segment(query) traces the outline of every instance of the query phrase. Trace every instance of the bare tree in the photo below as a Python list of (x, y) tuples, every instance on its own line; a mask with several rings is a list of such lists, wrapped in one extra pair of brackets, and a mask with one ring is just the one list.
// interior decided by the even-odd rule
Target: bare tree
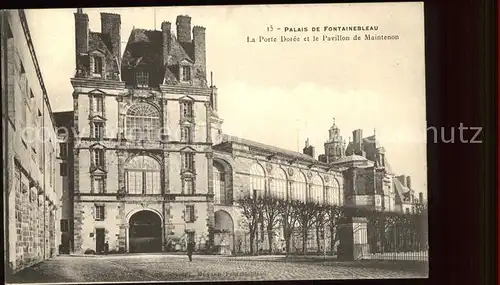
[(298, 221), (302, 234), (302, 245), (304, 255), (307, 251), (307, 243), (308, 233), (311, 228), (315, 225), (316, 221), (317, 213), (321, 207), (318, 203), (311, 201), (307, 201), (309, 202), (301, 203), (297, 204), (298, 208)]
[(268, 237), (269, 249), (270, 254), (273, 250), (272, 245), (272, 240), (275, 235), (275, 231), (280, 221), (280, 210), (281, 204), (283, 200), (272, 197), (265, 197), (263, 204), (263, 211), (264, 221), (266, 228)]
[(241, 208), (241, 212), (244, 218), (245, 218), (242, 222), (241, 226), (245, 227), (249, 231), (250, 239), (250, 253), (254, 255), (254, 242), (256, 238), (256, 234), (258, 229), (259, 221), (261, 217), (261, 213), (264, 205), (263, 200), (260, 196), (254, 195), (253, 197), (249, 195), (244, 195), (236, 200)]
[[(315, 219), (316, 221), (315, 225), (316, 229), (316, 240), (318, 253), (320, 251), (321, 247), (321, 240), (324, 239), (325, 235), (326, 234), (324, 230), (327, 220), (327, 215), (328, 207), (325, 205), (318, 205), (318, 211), (317, 211)], [(326, 247), (326, 243), (322, 246)]]
[(339, 206), (335, 205), (327, 205), (325, 211), (325, 219), (326, 217), (325, 223), (328, 227), (330, 232), (330, 241), (331, 253), (333, 256), (334, 250), (334, 245), (336, 241), (336, 231), (338, 222), (344, 214), (343, 208)]
[(290, 252), (290, 244), (292, 235), (296, 227), (299, 216), (298, 213), (299, 209), (298, 205), (300, 202), (293, 200), (278, 200), (277, 204), (279, 215), (279, 220), (283, 228), (285, 242), (286, 252), (287, 257)]

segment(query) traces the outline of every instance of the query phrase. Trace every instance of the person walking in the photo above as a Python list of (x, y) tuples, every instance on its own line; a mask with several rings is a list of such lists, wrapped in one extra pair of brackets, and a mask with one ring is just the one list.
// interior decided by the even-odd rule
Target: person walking
[(104, 251), (105, 255), (107, 255), (109, 251), (109, 245), (108, 241), (106, 241), (104, 247)]
[(187, 245), (187, 253), (189, 260), (190, 263), (192, 260), (192, 255), (194, 251), (195, 246), (194, 241), (189, 241)]

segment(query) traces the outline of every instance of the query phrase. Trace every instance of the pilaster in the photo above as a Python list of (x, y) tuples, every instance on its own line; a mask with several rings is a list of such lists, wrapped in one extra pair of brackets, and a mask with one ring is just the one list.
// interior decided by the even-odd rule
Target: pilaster
[(338, 227), (339, 235), (340, 239), (340, 243), (338, 247), (338, 260), (351, 261), (358, 260), (362, 259), (365, 255), (369, 254), (368, 236), (367, 225), (367, 219), (359, 217), (348, 217), (343, 221), (339, 222)]

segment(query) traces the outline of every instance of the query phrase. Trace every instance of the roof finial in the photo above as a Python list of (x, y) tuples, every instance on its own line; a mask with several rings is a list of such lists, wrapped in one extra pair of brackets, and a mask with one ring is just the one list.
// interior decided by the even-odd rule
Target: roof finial
[(305, 142), (305, 147), (309, 147), (309, 138), (307, 138)]
[(351, 143), (351, 136), (349, 136), (349, 143)]
[(335, 127), (335, 116), (333, 119), (333, 124)]
[(81, 8), (77, 8), (77, 14), (83, 14), (83, 9)]
[(213, 72), (211, 70), (210, 74), (211, 80), (210, 82), (212, 88), (213, 86)]
[(373, 133), (374, 137), (376, 134), (376, 128), (374, 128)]

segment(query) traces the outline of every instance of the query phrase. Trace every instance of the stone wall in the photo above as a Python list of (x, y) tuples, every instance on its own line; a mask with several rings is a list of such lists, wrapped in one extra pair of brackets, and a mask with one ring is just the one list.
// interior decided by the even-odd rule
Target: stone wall
[(55, 219), (59, 215), (61, 191), (57, 186), (55, 177), (57, 148), (53, 117), (50, 112), (50, 107), (41, 86), (29, 47), (31, 43), (27, 41), (19, 13), (25, 13), (21, 10), (3, 11), (7, 18), (8, 27), (11, 32), (7, 40), (6, 53), (8, 54), (7, 71), (8, 82), (6, 93), (8, 105), (7, 116), (8, 137), (3, 141), (7, 148), (6, 167), (6, 189), (7, 209), (5, 209), (6, 226), (5, 235), (7, 245), (6, 252), (8, 266), (7, 273), (13, 273), (51, 257), (56, 253), (57, 240), (55, 232), (57, 228)]

